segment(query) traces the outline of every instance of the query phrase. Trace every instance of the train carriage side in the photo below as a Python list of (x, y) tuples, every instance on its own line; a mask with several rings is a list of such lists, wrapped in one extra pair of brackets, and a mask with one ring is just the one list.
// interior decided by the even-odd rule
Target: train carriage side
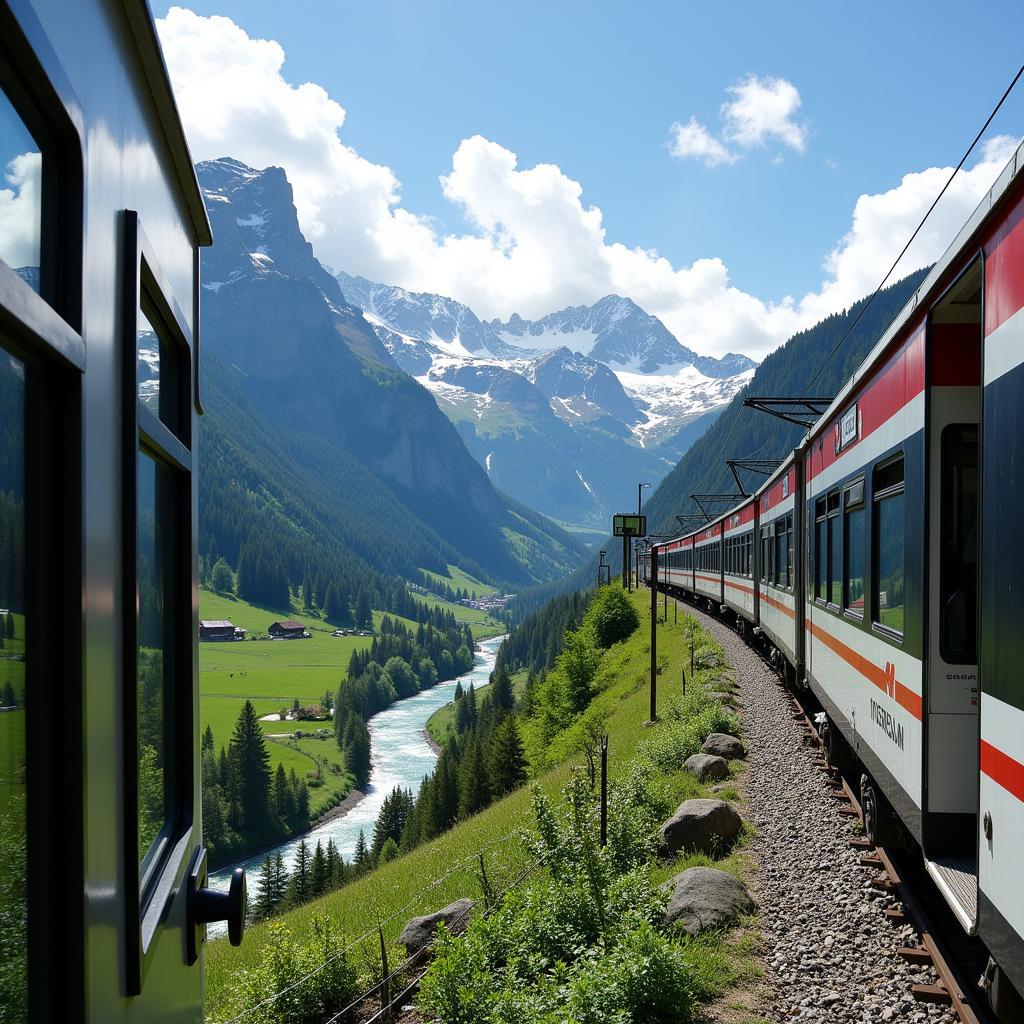
[[(1018, 993), (1024, 993), (1024, 677), (1021, 667), (1024, 662), (1024, 587), (1024, 546), (1021, 542), (1019, 510), (1024, 499), (1024, 473), (1021, 466), (1021, 448), (1024, 441), (1024, 199), (1019, 197), (1004, 213), (984, 243), (983, 358), (981, 427), (980, 634), (980, 780), (978, 809), (978, 933)], [(995, 992), (995, 1001), (1007, 996), (1024, 1020), (1019, 996)], [(1015, 174), (1024, 160), (1020, 149), (1009, 170)]]
[(711, 600), (717, 606), (724, 604), (724, 580), (722, 566), (722, 545), (724, 520), (720, 520), (695, 534), (693, 538), (694, 552), (694, 570), (693, 575), (695, 595)]
[(755, 502), (752, 498), (728, 514), (724, 522), (723, 566), (725, 605), (743, 620), (752, 624), (756, 623), (755, 592), (753, 578), (754, 557)]
[(923, 727), (923, 600), (924, 517), (925, 331), (920, 316), (846, 392), (839, 407), (811, 433), (804, 447), (804, 490), (807, 554), (804, 594), (805, 677), (829, 715), (830, 723), (846, 740), (917, 840), (921, 838)]
[(797, 592), (797, 566), (798, 536), (796, 532), (797, 502), (797, 471), (795, 459), (791, 457), (773, 476), (756, 496), (757, 508), (757, 564), (758, 626), (795, 667), (798, 663)]
[(680, 591), (692, 592), (693, 585), (691, 557), (692, 538), (676, 538), (659, 546), (659, 582), (662, 588), (668, 587)]

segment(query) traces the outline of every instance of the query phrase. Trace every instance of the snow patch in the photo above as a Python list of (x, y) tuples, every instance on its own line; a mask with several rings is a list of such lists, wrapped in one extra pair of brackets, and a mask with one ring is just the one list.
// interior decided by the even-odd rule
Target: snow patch
[(264, 217), (255, 213), (246, 218), (236, 217), (236, 224), (241, 227), (258, 227), (264, 225), (265, 221)]
[(582, 475), (578, 468), (575, 472), (579, 480), (590, 495), (596, 499), (596, 495), (595, 494), (591, 487)]

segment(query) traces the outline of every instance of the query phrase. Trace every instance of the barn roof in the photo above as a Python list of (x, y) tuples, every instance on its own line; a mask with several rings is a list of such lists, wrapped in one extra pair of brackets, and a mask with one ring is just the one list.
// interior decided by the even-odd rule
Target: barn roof
[(296, 620), (280, 620), (271, 624), (271, 627), (276, 626), (286, 630), (296, 630), (305, 629), (304, 624)]
[(200, 628), (229, 628), (234, 629), (235, 627), (233, 623), (227, 620), (200, 620)]

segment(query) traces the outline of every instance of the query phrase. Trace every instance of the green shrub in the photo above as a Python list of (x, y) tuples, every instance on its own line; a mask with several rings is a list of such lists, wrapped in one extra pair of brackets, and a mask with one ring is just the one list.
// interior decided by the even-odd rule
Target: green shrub
[(638, 628), (640, 621), (639, 612), (618, 584), (601, 588), (593, 600), (586, 614), (584, 622), (593, 628), (597, 644), (602, 648), (607, 648), (627, 638)]

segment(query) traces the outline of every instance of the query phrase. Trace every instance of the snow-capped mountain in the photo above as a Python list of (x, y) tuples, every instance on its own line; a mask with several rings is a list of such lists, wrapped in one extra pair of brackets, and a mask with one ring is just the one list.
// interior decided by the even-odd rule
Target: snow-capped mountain
[(745, 356), (702, 357), (681, 344), (660, 321), (626, 298), (608, 295), (592, 306), (566, 309), (530, 323), (514, 315), (508, 322), (480, 320), (468, 307), (450, 298), (398, 288), (341, 273), (336, 276), (347, 302), (362, 308), (364, 317), (395, 362), (429, 389), (497, 486), (523, 502), (564, 522), (602, 529), (614, 506), (631, 507), (631, 500), (617, 492), (631, 490), (636, 476), (658, 481), (752, 375), (755, 364)]
[(506, 323), (496, 319), (487, 323), (501, 339), (510, 344), (533, 351), (564, 347), (624, 371), (654, 373), (672, 367), (696, 366), (706, 377), (729, 377), (753, 368), (756, 364), (746, 356), (730, 354), (721, 360), (700, 356), (680, 343), (658, 318), (649, 314), (630, 299), (609, 294), (591, 306), (570, 307), (548, 315), (537, 321), (527, 321), (514, 314)]

